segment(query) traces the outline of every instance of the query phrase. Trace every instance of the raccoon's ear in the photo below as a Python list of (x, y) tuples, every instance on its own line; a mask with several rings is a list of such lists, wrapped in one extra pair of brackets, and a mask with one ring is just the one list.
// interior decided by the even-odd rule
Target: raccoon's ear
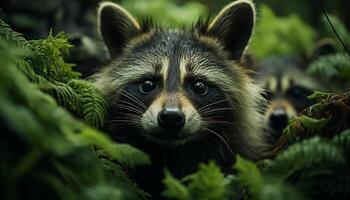
[(141, 32), (141, 27), (133, 17), (124, 9), (118, 5), (110, 2), (105, 2), (100, 5), (99, 10), (99, 30), (102, 37), (107, 47), (112, 58), (117, 57), (130, 39), (134, 37)]
[(333, 54), (337, 52), (336, 43), (333, 39), (329, 38), (325, 38), (316, 42), (316, 43), (313, 50), (311, 57), (313, 60), (318, 58), (321, 56), (323, 56)]
[(228, 5), (224, 8), (221, 11), (208, 26), (206, 32), (209, 35), (215, 37), (221, 41), (226, 49), (230, 54), (233, 60), (240, 60), (245, 49), (248, 43), (252, 33), (255, 21), (255, 12), (254, 5), (250, 1), (246, 0), (238, 0)]

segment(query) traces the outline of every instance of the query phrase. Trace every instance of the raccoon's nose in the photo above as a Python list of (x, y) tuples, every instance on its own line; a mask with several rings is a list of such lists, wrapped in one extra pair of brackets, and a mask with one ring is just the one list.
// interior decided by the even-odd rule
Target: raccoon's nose
[(278, 109), (274, 111), (273, 111), (271, 115), (269, 121), (270, 119), (270, 125), (272, 129), (276, 130), (280, 130), (280, 131), (284, 129), (288, 124), (288, 115), (284, 109)]
[(164, 128), (172, 130), (176, 130), (180, 129), (184, 126), (185, 122), (185, 116), (183, 112), (176, 108), (177, 109), (171, 108), (167, 108), (158, 113), (158, 122), (161, 127)]

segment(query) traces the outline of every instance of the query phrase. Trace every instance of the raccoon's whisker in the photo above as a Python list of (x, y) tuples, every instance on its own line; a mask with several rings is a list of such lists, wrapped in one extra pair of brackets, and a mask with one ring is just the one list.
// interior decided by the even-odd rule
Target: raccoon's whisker
[(233, 126), (236, 126), (240, 124), (243, 124), (243, 122), (238, 122), (234, 123), (226, 121), (212, 120), (208, 120), (207, 123), (210, 124), (221, 124)]
[[(139, 101), (134, 101), (136, 100), (130, 97), (131, 96), (123, 95), (126, 97), (131, 100), (129, 101), (131, 102), (123, 101), (124, 100), (119, 100), (119, 102), (123, 102), (133, 106), (136, 106), (142, 108), (142, 109), (146, 109), (146, 106), (145, 105), (138, 102)], [(133, 103), (135, 104), (132, 104)]]
[(111, 103), (111, 107), (116, 107), (121, 105), (123, 106), (127, 106), (138, 110), (142, 112), (145, 110), (142, 108), (137, 104), (136, 105), (131, 103), (132, 102), (128, 102), (123, 100), (118, 100), (118, 101)]
[(213, 117), (209, 118), (203, 118), (203, 120), (204, 120), (209, 124), (222, 124), (234, 126), (237, 128), (240, 127), (236, 125), (239, 125), (245, 126), (247, 125), (246, 122), (238, 121), (234, 122), (234, 123), (232, 122), (219, 120), (215, 120), (215, 118), (211, 118)]
[(132, 94), (124, 90), (121, 90), (121, 94), (126, 97), (130, 99), (131, 100), (132, 100), (136, 103), (137, 103), (142, 107), (145, 109), (147, 108), (147, 106), (135, 96)]
[(120, 101), (112, 102), (110, 107), (114, 108), (115, 107), (122, 105), (122, 106), (126, 106), (137, 109), (141, 111), (144, 110), (137, 105), (133, 104), (132, 104), (129, 102), (124, 101), (122, 100), (118, 100)]
[(137, 109), (137, 108), (125, 105), (118, 104), (114, 106), (117, 108), (119, 108), (124, 109), (128, 111), (133, 111), (137, 113), (138, 114), (143, 114), (142, 110)]
[(130, 102), (122, 100), (119, 100), (119, 102), (123, 103), (123, 104), (131, 106), (131, 107), (140, 108), (140, 110), (145, 108), (139, 106), (142, 106), (140, 104), (136, 104), (136, 105)]
[(123, 109), (127, 111), (135, 112), (137, 114), (142, 114), (144, 113), (140, 110), (136, 108), (128, 106), (122, 105), (115, 105), (115, 108), (118, 108)]
[(208, 128), (202, 128), (207, 131), (208, 131), (216, 136), (224, 143), (226, 147), (230, 152), (234, 157), (235, 155), (233, 151), (229, 145), (224, 138), (214, 131)]
[(201, 114), (203, 115), (207, 114), (212, 113), (223, 111), (231, 111), (235, 109), (231, 108), (218, 108), (216, 109), (210, 109), (212, 110), (209, 109), (201, 110)]
[(128, 113), (126, 116), (120, 117), (113, 119), (109, 120), (106, 122), (107, 124), (110, 123), (123, 122), (127, 122), (131, 124), (137, 124), (135, 125), (139, 124), (139, 116), (137, 115), (133, 115), (135, 114)]
[(226, 101), (230, 101), (227, 99), (223, 99), (225, 100), (222, 100), (215, 102), (209, 104), (202, 107), (198, 109), (198, 112), (203, 111), (201, 110), (205, 110), (204, 109), (217, 104), (222, 103)]

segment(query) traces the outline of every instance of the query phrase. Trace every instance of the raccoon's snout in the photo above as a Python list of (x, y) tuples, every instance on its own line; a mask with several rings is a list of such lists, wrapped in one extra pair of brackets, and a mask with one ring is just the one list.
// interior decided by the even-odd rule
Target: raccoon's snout
[(274, 111), (271, 114), (269, 119), (271, 128), (277, 131), (283, 130), (288, 124), (288, 120), (289, 120), (287, 112), (283, 109), (278, 109)]
[(178, 130), (184, 127), (185, 121), (185, 117), (184, 113), (180, 110), (176, 108), (166, 108), (164, 109), (158, 113), (158, 117), (157, 118), (159, 126), (165, 129), (170, 130)]

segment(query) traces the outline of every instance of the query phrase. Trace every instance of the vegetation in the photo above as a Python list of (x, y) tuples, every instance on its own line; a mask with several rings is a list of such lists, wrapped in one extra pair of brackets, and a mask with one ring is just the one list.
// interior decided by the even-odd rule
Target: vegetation
[[(1, 195), (6, 199), (146, 199), (150, 197), (138, 187), (126, 173), (135, 166), (149, 164), (149, 157), (142, 152), (128, 145), (117, 143), (94, 128), (102, 127), (107, 114), (106, 105), (101, 95), (89, 81), (81, 79), (79, 73), (74, 71), (74, 65), (66, 62), (64, 58), (69, 52), (71, 46), (67, 41), (67, 35), (62, 33), (57, 35), (50, 34), (46, 39), (36, 40), (25, 40), (21, 34), (15, 32), (4, 22), (0, 20), (0, 125), (1, 129), (0, 150), (2, 157), (0, 168)], [(181, 200), (210, 199), (347, 199), (350, 195), (350, 92), (336, 94), (332, 93), (315, 92), (311, 97), (316, 103), (301, 113), (299, 117), (292, 120), (282, 136), (274, 147), (271, 157), (255, 164), (238, 156), (236, 164), (232, 166), (238, 173), (234, 175), (224, 175), (214, 162), (200, 164), (198, 171), (180, 180), (176, 179), (168, 172), (163, 182), (166, 188), (163, 193), (164, 198)], [(295, 53), (307, 51), (315, 37), (314, 32), (294, 16), (278, 20), (265, 5), (260, 12), (262, 18), (252, 45), (254, 55), (262, 57), (272, 54)], [(338, 80), (340, 85), (350, 78), (349, 57), (341, 53), (320, 58), (310, 65), (310, 73)], [(273, 41), (268, 40), (265, 32), (269, 28), (278, 39)], [(142, 7), (149, 4), (144, 1), (129, 1), (136, 7)], [(164, 16), (164, 20), (176, 24), (183, 19), (173, 19), (169, 16)], [(270, 49), (282, 41), (289, 41), (279, 49)], [(198, 5), (198, 13), (206, 10)], [(171, 11), (175, 5), (166, 3)], [(294, 27), (292, 33), (289, 27)]]
[[(87, 81), (76, 79), (79, 75), (72, 70), (72, 65), (63, 61), (62, 53), (68, 50), (69, 45), (62, 34), (55, 36), (49, 36), (46, 40), (30, 41), (24, 40), (21, 35), (14, 32), (1, 20), (0, 37), (0, 70), (0, 116), (2, 164), (0, 168), (1, 186), (2, 194), (5, 199), (105, 199), (139, 199), (145, 196), (128, 178), (122, 167), (132, 167), (136, 165), (149, 163), (148, 156), (130, 146), (113, 142), (105, 135), (77, 120), (57, 104), (67, 108), (77, 115), (82, 117), (85, 122), (95, 126), (100, 126), (106, 113), (105, 104), (99, 94)], [(3, 40), (8, 38), (12, 40)]]
[[(291, 121), (284, 134), (276, 145), (273, 151), (275, 155), (271, 158), (256, 164), (250, 161), (245, 160), (238, 156), (235, 168), (238, 172), (236, 176), (224, 176), (213, 163), (201, 166), (198, 172), (179, 181), (168, 175), (165, 181), (167, 188), (165, 196), (180, 200), (186, 199), (257, 199), (261, 200), (270, 199), (347, 199), (350, 194), (350, 155), (349, 151), (350, 137), (350, 114), (349, 110), (350, 102), (350, 93), (339, 95), (317, 92), (310, 97), (318, 102), (307, 110), (299, 117)], [(199, 188), (206, 186), (207, 190), (198, 190), (195, 185), (200, 182)], [(209, 190), (212, 191), (211, 195), (218, 195), (213, 198), (204, 192)]]
[(316, 34), (315, 35), (315, 30), (308, 25), (303, 22), (297, 15), (293, 14), (286, 17), (277, 17), (270, 8), (265, 5), (261, 5), (259, 9), (259, 13), (255, 34), (252, 41), (250, 50), (253, 55), (260, 59), (265, 58), (269, 56), (292, 55), (296, 55), (305, 54), (312, 49)]
[(183, 22), (195, 22), (199, 18), (207, 15), (208, 11), (205, 6), (197, 2), (190, 1), (180, 6), (173, 1), (163, 0), (156, 0), (151, 1), (145, 0), (125, 0), (127, 1), (122, 1), (122, 5), (135, 16), (141, 19), (146, 18), (151, 18), (157, 23), (161, 24), (163, 26), (172, 27), (185, 24)]
[[(335, 46), (339, 53), (329, 54), (331, 55), (323, 56), (318, 58), (313, 62), (311, 64), (308, 68), (308, 73), (314, 76), (316, 76), (332, 82), (336, 90), (337, 89), (343, 91), (350, 87), (350, 56), (349, 52), (345, 52), (341, 43), (339, 41)], [(330, 16), (330, 19), (337, 32), (343, 41), (346, 48), (350, 48), (350, 34), (347, 30), (345, 26), (338, 18), (334, 16)], [(323, 23), (326, 28), (328, 33), (333, 36), (334, 40), (338, 40), (337, 39), (332, 29), (329, 25), (325, 18), (323, 18)]]

